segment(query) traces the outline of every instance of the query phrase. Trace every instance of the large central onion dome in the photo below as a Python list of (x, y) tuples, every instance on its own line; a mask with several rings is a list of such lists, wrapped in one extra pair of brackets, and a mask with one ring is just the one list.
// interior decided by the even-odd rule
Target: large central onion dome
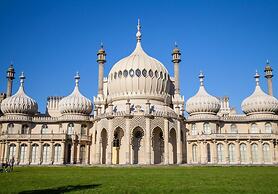
[(244, 113), (248, 115), (255, 114), (273, 114), (278, 111), (278, 100), (274, 97), (267, 94), (263, 92), (259, 84), (259, 74), (256, 72), (255, 76), (254, 76), (256, 80), (256, 86), (254, 92), (242, 102), (241, 106)]
[(139, 21), (137, 27), (138, 31), (136, 35), (137, 39), (137, 44), (135, 50), (128, 56), (122, 59), (113, 66), (108, 76), (108, 93), (112, 100), (122, 100), (126, 96), (131, 99), (133, 98), (140, 99), (144, 99), (147, 95), (149, 99), (151, 99), (164, 101), (164, 98), (170, 94), (170, 77), (167, 70), (162, 63), (155, 59), (147, 55), (144, 51), (141, 46), (141, 39), (140, 24)]
[(32, 115), (38, 112), (38, 106), (35, 100), (34, 100), (25, 94), (24, 87), (24, 81), (25, 77), (23, 73), (23, 71), (20, 77), (20, 86), (18, 90), (14, 95), (3, 100), (1, 104), (1, 109), (4, 114), (23, 114)]
[(191, 116), (197, 114), (212, 114), (216, 115), (219, 110), (221, 105), (220, 104), (220, 100), (213, 96), (209, 95), (205, 89), (203, 82), (204, 78), (204, 76), (201, 71), (199, 76), (200, 82), (200, 87), (196, 95), (188, 99), (186, 103), (186, 110), (189, 114)]
[(63, 114), (74, 114), (89, 115), (92, 111), (92, 102), (87, 98), (82, 95), (79, 90), (79, 81), (80, 77), (78, 73), (77, 74), (75, 77), (75, 80), (76, 84), (74, 89), (72, 93), (68, 96), (63, 98), (62, 99), (59, 103), (59, 109), (62, 115)]

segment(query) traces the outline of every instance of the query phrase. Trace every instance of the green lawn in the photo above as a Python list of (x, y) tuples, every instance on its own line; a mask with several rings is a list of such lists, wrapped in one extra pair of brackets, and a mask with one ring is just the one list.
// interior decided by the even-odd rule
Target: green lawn
[(13, 173), (0, 173), (0, 193), (49, 193), (47, 194), (68, 192), (75, 193), (205, 193), (203, 194), (214, 193), (278, 193), (278, 167), (185, 167), (171, 167), (104, 167), (16, 167)]

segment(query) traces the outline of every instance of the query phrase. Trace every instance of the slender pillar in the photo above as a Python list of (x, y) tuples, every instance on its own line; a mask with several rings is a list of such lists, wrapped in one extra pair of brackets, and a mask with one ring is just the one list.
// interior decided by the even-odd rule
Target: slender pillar
[(263, 156), (263, 150), (262, 141), (259, 141), (258, 144), (259, 160), (260, 165), (261, 164), (264, 163)]
[[(16, 158), (15, 159), (17, 164), (21, 163), (20, 162), (20, 151), (21, 147), (20, 146), (20, 142), (17, 142), (16, 156)], [(7, 147), (6, 148), (7, 150)]]
[(74, 164), (74, 159), (75, 155), (74, 150), (75, 152), (75, 144), (76, 143), (72, 142), (71, 147), (71, 156), (70, 157), (71, 159), (70, 163), (73, 164)]
[(101, 48), (99, 50), (97, 54), (97, 59), (99, 71), (98, 72), (98, 93), (99, 95), (103, 95), (103, 86), (104, 70), (104, 65), (106, 61), (105, 56), (106, 58), (106, 54), (104, 48), (103, 50), (103, 46), (101, 43)]
[(211, 161), (213, 164), (217, 163), (216, 154), (216, 144), (215, 140), (213, 140), (211, 146)]
[(229, 162), (229, 154), (228, 145), (228, 141), (224, 141), (224, 161), (227, 165)]
[(14, 69), (13, 64), (11, 64), (7, 71), (7, 77), (6, 75), (7, 81), (7, 97), (10, 97), (12, 94), (12, 86), (15, 72)]
[(181, 135), (181, 125), (179, 119), (177, 122), (177, 164), (181, 164), (182, 162), (182, 150)]
[(28, 144), (27, 157), (28, 157), (27, 160), (28, 165), (30, 165), (30, 164), (32, 160), (32, 147), (31, 143), (33, 143), (29, 141)]
[(4, 161), (5, 162), (9, 161), (8, 160), (8, 154), (9, 146), (8, 142), (6, 142), (5, 147)]
[(167, 165), (169, 164), (169, 122), (167, 118), (164, 118), (164, 164)]
[(61, 164), (64, 164), (65, 162), (65, 158), (64, 160), (65, 156), (65, 142), (62, 142), (61, 145)]
[(270, 163), (273, 164), (275, 163), (275, 151), (273, 141), (272, 139), (270, 142)]
[(152, 146), (151, 139), (151, 135), (152, 137), (150, 126), (150, 118), (146, 117), (146, 129), (145, 144), (145, 154), (146, 164), (151, 164), (155, 162), (150, 160), (152, 159), (151, 156), (151, 149), (153, 145)]
[(236, 155), (236, 160), (237, 164), (240, 164), (240, 147), (239, 142), (237, 139), (235, 143)]
[(128, 118), (126, 118), (126, 122), (125, 137), (125, 144), (126, 152), (125, 150), (126, 154), (126, 164), (130, 164), (131, 161), (130, 160), (131, 156), (130, 155), (131, 142), (129, 141), (131, 141), (130, 128), (130, 119)]
[(175, 86), (175, 94), (180, 94), (180, 90), (179, 77), (179, 64), (181, 60), (180, 57), (181, 54), (179, 48), (178, 50), (177, 44), (175, 44), (175, 48), (173, 49), (172, 56), (172, 61), (174, 64), (174, 70)]
[(76, 163), (79, 164), (81, 164), (81, 156), (80, 152), (81, 150), (81, 146), (80, 142), (78, 142), (77, 149), (77, 159)]
[(96, 164), (101, 164), (101, 146), (102, 148), (101, 143), (101, 129), (97, 129), (97, 135), (96, 150)]
[(90, 157), (90, 146), (88, 143), (86, 146), (86, 156), (85, 161), (86, 159), (86, 164), (90, 164), (90, 159), (89, 161)]
[(106, 164), (108, 164), (108, 165), (112, 164), (112, 143), (114, 134), (113, 131), (113, 121), (114, 120), (110, 119), (108, 121), (108, 139), (107, 137), (108, 141), (106, 155)]
[(273, 92), (272, 79), (273, 75), (272, 71), (273, 71), (270, 65), (268, 59), (266, 65), (264, 72), (265, 72), (265, 77), (267, 80), (268, 89), (268, 93), (269, 95), (273, 96)]

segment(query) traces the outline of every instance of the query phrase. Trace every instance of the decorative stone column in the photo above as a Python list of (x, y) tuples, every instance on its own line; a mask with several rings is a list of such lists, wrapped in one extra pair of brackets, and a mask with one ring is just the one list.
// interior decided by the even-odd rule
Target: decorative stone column
[(65, 143), (63, 140), (61, 143), (61, 156), (60, 160), (62, 161), (60, 161), (62, 165), (63, 164), (65, 163)]
[(177, 164), (181, 164), (182, 162), (182, 150), (181, 135), (181, 127), (180, 122), (181, 121), (177, 120)]
[(151, 162), (151, 151), (152, 145), (151, 140), (152, 136), (150, 126), (150, 118), (148, 117), (144, 118), (146, 119), (146, 130), (145, 143), (146, 141), (145, 146), (145, 160), (147, 165), (150, 164), (154, 163), (153, 162), (152, 160)]
[[(18, 141), (17, 144), (16, 154), (16, 158), (15, 159), (17, 164), (21, 163), (20, 162), (20, 143), (22, 143)], [(5, 151), (9, 148), (7, 146)], [(5, 154), (5, 158), (6, 160), (6, 156)], [(40, 153), (41, 155), (41, 152)]]
[(97, 137), (96, 144), (96, 156), (95, 163), (97, 164), (101, 164), (101, 127), (100, 130), (98, 127), (97, 129), (97, 135), (96, 139)]
[(167, 165), (169, 164), (169, 122), (167, 118), (164, 118), (164, 164)]
[(275, 162), (275, 152), (273, 140), (271, 140), (270, 143), (270, 161), (273, 165)]
[(126, 124), (125, 135), (125, 146), (126, 152), (125, 150), (126, 154), (126, 162), (124, 163), (129, 164), (131, 163), (130, 159), (131, 157), (130, 153), (131, 143), (130, 126), (130, 119), (128, 118), (125, 119)]
[(28, 147), (27, 156), (28, 158), (27, 159), (28, 165), (30, 165), (32, 160), (32, 148), (31, 143), (33, 142), (29, 141), (28, 142)]
[(4, 162), (7, 162), (8, 158), (8, 156), (9, 144), (10, 143), (6, 142), (4, 152), (5, 153), (4, 156)]
[(111, 163), (112, 165), (112, 143), (114, 134), (112, 133), (114, 132), (113, 129), (113, 121), (114, 120), (110, 119), (108, 121), (108, 142), (106, 154), (106, 164), (110, 165)]
[(240, 161), (240, 147), (239, 142), (240, 144), (239, 140), (236, 140), (235, 143), (236, 157), (235, 159), (237, 164), (238, 164), (242, 163)]
[(262, 142), (263, 141), (259, 140), (258, 145), (258, 149), (259, 155), (258, 153), (259, 157), (259, 163), (262, 164), (264, 163), (263, 156), (263, 149)]
[(212, 164), (216, 164), (217, 163), (216, 150), (216, 144), (215, 140), (212, 140), (211, 149), (211, 162)]
[(227, 165), (228, 164), (230, 163), (229, 158), (228, 142), (226, 139), (224, 142), (224, 157), (225, 155), (224, 161)]
[(75, 156), (75, 145), (74, 140), (71, 145), (71, 158), (70, 156), (71, 160), (70, 163), (73, 164), (74, 164), (75, 160), (74, 162)]
[(78, 164), (82, 164), (81, 163), (80, 150), (81, 144), (79, 140), (77, 147), (77, 159), (76, 163)]
[(90, 146), (88, 143), (86, 146), (86, 157), (85, 161), (86, 159), (86, 164), (90, 164), (90, 159), (89, 161), (90, 157)]
[(12, 95), (12, 88), (15, 71), (14, 70), (13, 64), (11, 64), (7, 71), (7, 77), (6, 75), (7, 81), (7, 93), (6, 91), (7, 97), (13, 96)]
[(272, 71), (273, 71), (269, 63), (269, 61), (267, 61), (266, 66), (264, 71), (265, 73), (265, 77), (267, 80), (268, 90), (268, 94), (272, 96), (273, 96), (273, 92), (272, 81), (273, 74)]
[(51, 154), (50, 161), (51, 159), (51, 164), (54, 164), (54, 157), (55, 151), (54, 147), (54, 143), (52, 140), (51, 145)]
[(179, 49), (178, 48), (176, 42), (175, 44), (175, 48), (173, 49), (172, 56), (172, 61), (174, 64), (174, 72), (175, 84), (174, 82), (175, 88), (175, 94), (180, 94), (180, 90), (179, 77), (179, 64), (181, 60), (180, 57), (181, 54)]

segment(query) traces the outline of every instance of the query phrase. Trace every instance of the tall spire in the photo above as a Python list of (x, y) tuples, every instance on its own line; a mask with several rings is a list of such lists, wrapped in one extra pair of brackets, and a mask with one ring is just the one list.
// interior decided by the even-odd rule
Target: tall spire
[(259, 86), (259, 80), (260, 76), (257, 71), (256, 69), (256, 73), (254, 77), (256, 82), (256, 86)]
[(137, 42), (140, 42), (141, 40), (142, 35), (141, 34), (141, 29), (140, 20), (138, 17), (137, 31), (136, 36), (137, 38)]
[(205, 77), (202, 71), (200, 71), (199, 78), (201, 87), (202, 86), (204, 85), (204, 77)]
[(268, 90), (268, 94), (272, 96), (273, 96), (273, 88), (272, 84), (273, 70), (271, 66), (270, 67), (270, 63), (268, 59), (266, 62), (265, 71), (264, 69), (265, 74), (265, 78), (267, 79)]

